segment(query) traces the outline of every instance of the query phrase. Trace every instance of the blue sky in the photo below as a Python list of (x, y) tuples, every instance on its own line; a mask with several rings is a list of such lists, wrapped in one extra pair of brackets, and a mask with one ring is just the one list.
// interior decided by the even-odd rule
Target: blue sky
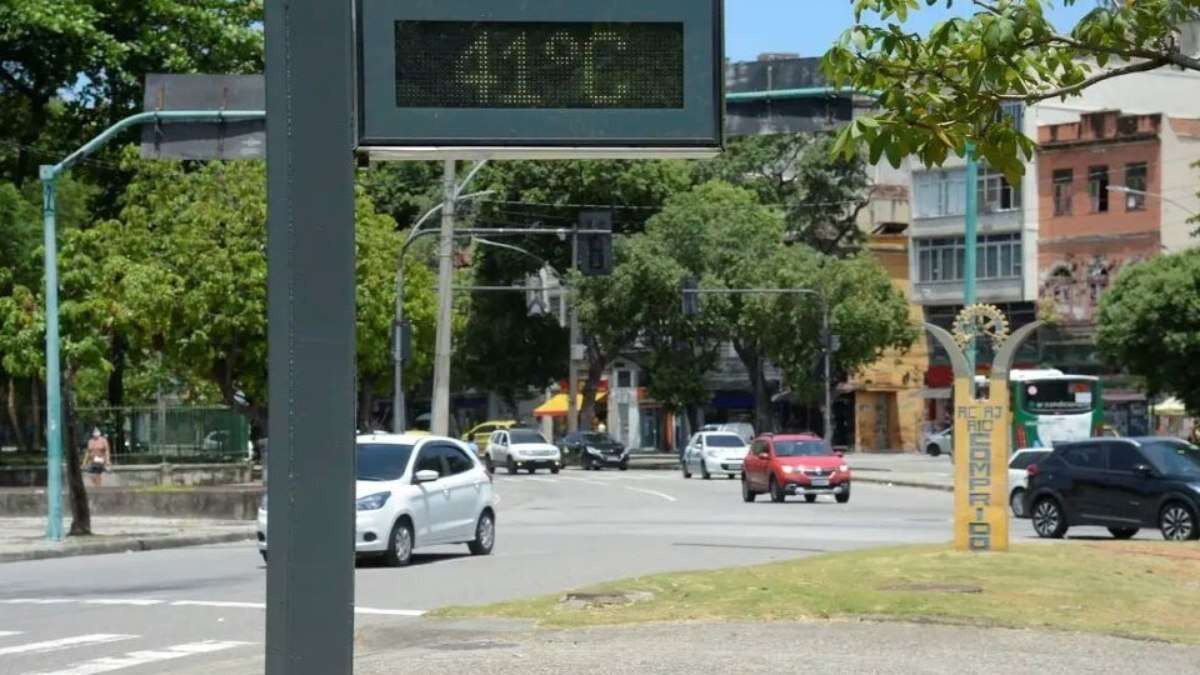
[[(761, 52), (789, 52), (807, 56), (821, 56), (839, 35), (853, 23), (851, 0), (726, 0), (726, 56), (733, 61), (754, 60)], [(926, 33), (934, 23), (949, 16), (968, 12), (971, 4), (966, 0), (955, 0), (953, 10), (946, 10), (944, 2), (919, 10), (905, 25), (907, 29)], [(1061, 0), (1052, 0), (1052, 19), (1060, 29), (1068, 29), (1096, 5), (1092, 0), (1079, 0), (1073, 7), (1063, 8)]]

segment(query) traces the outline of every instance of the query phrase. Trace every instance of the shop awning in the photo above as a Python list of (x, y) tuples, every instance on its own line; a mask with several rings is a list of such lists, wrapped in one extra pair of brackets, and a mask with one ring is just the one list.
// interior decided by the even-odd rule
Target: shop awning
[[(562, 393), (553, 396), (532, 412), (535, 417), (566, 417), (569, 402), (566, 394)], [(576, 398), (576, 404), (577, 410), (582, 408), (583, 402), (583, 396), (579, 394)], [(596, 402), (599, 403), (605, 399), (605, 392), (597, 392), (596, 397)]]

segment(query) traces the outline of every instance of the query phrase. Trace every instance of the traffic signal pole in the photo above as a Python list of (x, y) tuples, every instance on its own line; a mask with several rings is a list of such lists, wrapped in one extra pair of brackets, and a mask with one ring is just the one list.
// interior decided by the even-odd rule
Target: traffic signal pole
[(453, 298), (451, 286), (453, 279), (453, 251), (456, 190), (456, 160), (450, 159), (444, 162), (442, 215), (439, 241), (438, 296), (438, 310), (436, 327), (432, 417), (431, 430), (433, 434), (445, 436), (449, 433), (449, 405), (452, 325), (451, 325)]

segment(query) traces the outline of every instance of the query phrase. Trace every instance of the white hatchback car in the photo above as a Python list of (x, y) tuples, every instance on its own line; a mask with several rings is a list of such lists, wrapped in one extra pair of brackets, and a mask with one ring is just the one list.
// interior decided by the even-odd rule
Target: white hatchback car
[[(473, 555), (488, 555), (495, 543), (495, 499), (491, 477), (477, 459), (458, 441), (446, 437), (381, 434), (357, 436), (356, 515), (355, 550), (359, 556), (382, 556), (389, 566), (403, 566), (409, 564), (414, 548), (448, 544), (467, 544)], [(258, 546), (263, 558), (267, 559), (267, 502), (265, 497), (258, 513)]]
[(744, 461), (750, 446), (736, 433), (728, 431), (701, 432), (694, 435), (684, 451), (681, 468), (684, 478), (691, 478), (693, 473), (699, 473), (705, 480), (715, 475), (724, 475), (730, 478), (741, 475)]
[(558, 474), (563, 465), (561, 449), (550, 443), (536, 430), (514, 428), (494, 432), (487, 446), (487, 469), (493, 473), (497, 467), (504, 466), (509, 474), (516, 474), (518, 470), (525, 469), (532, 475), (539, 468), (549, 469), (552, 473)]

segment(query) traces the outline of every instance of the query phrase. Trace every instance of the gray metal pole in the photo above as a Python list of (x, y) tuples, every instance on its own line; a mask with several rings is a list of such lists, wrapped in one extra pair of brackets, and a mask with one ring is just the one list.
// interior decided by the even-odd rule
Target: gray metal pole
[(321, 0), (274, 0), (265, 4), (266, 74), (268, 121), (268, 366), (269, 407), (268, 486), (270, 516), (265, 655), (268, 675), (347, 675), (353, 672), (355, 483), (354, 471), (355, 367), (355, 266), (352, 3)]
[[(406, 416), (406, 404), (403, 381), (404, 362), (399, 353), (393, 353), (394, 367), (393, 423), (392, 428), (393, 433), (403, 433), (407, 425)], [(394, 329), (398, 329), (404, 319), (404, 255), (412, 238), (402, 246), (397, 263), (396, 289), (395, 324)], [(398, 352), (394, 344), (393, 351)], [(393, 340), (397, 337), (393, 334)]]
[(60, 375), (58, 289), (56, 234), (56, 187), (57, 173), (54, 166), (42, 166), (43, 198), (44, 251), (46, 308), (45, 317), (47, 428), (47, 496), (48, 514), (46, 535), (50, 541), (61, 541), (63, 537), (62, 495), (63, 489), (63, 456), (61, 419), (61, 384)]
[(450, 364), (451, 359), (452, 315), (452, 293), (454, 224), (456, 193), (456, 160), (445, 160), (443, 183), (443, 205), (439, 246), (438, 309), (435, 348), (434, 389), (431, 432), (437, 435), (448, 435), (449, 429)]
[(822, 328), (824, 344), (824, 397), (825, 401), (824, 414), (825, 439), (831, 447), (833, 443), (832, 410), (831, 360), (833, 345), (832, 335), (830, 331), (829, 310), (828, 303), (823, 294), (818, 294), (822, 307)]
[[(569, 341), (568, 358), (567, 429), (568, 433), (578, 432), (579, 426), (578, 395), (579, 379), (574, 357), (575, 345), (579, 343), (579, 323), (575, 299), (568, 294), (566, 298), (569, 303)], [(577, 224), (571, 235), (571, 270), (575, 270), (577, 266), (578, 252), (578, 229)]]

